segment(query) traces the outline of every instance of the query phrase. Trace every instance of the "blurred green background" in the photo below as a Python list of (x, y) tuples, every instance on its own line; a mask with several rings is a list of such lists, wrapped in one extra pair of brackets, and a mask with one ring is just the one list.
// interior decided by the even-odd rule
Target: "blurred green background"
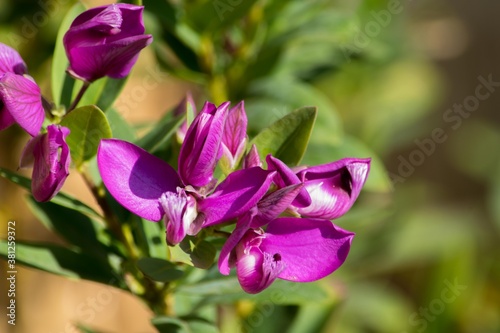
[[(157, 119), (191, 90), (199, 106), (205, 100), (216, 102), (245, 100), (252, 134), (299, 106), (316, 105), (320, 111), (304, 164), (316, 164), (347, 156), (374, 158), (370, 178), (354, 209), (334, 223), (357, 233), (349, 257), (341, 269), (319, 283), (332, 292), (313, 296), (299, 305), (268, 299), (229, 302), (217, 308), (221, 332), (295, 332), (485, 332), (500, 332), (500, 128), (498, 108), (500, 101), (499, 2), (458, 0), (260, 1), (226, 0), (204, 1), (178, 1), (146, 0), (146, 29), (154, 34), (155, 42), (142, 56), (117, 106), (126, 120), (140, 126)], [(119, 293), (90, 316), (81, 310), (104, 288), (90, 282), (70, 281), (20, 267), (18, 277), (18, 324), (14, 329), (2, 319), (0, 329), (15, 332), (75, 332), (70, 323), (82, 322), (105, 332), (155, 332), (148, 322), (151, 314), (132, 297)], [(50, 61), (59, 24), (73, 0), (0, 0), (0, 41), (18, 49), (43, 91), (50, 96)], [(8, 219), (18, 220), (17, 238), (60, 242), (27, 212), (24, 192), (0, 178), (0, 217), (3, 237)], [(15, 170), (22, 147), (28, 139), (16, 126), (0, 133), (0, 165)], [(149, 75), (158, 79), (158, 85), (139, 95), (142, 79)], [(76, 178), (64, 188), (91, 201)], [(83, 1), (87, 5), (107, 4), (111, 1)], [(7, 284), (1, 279), (2, 294)], [(295, 293), (285, 290), (285, 298)]]

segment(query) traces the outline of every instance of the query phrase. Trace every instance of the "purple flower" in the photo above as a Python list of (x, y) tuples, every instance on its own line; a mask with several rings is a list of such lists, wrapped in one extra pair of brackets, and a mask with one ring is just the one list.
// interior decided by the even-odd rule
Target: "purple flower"
[(221, 167), (228, 173), (234, 170), (239, 162), (244, 153), (247, 140), (247, 118), (243, 101), (242, 101), (230, 110), (229, 110), (225, 127), (224, 128), (224, 132), (222, 138), (222, 150)]
[(127, 142), (115, 139), (101, 140), (97, 156), (99, 170), (104, 183), (113, 197), (122, 205), (134, 213), (148, 220), (158, 221), (163, 218), (166, 225), (168, 243), (172, 245), (179, 243), (186, 234), (194, 236), (201, 228), (228, 221), (242, 215), (255, 206), (268, 190), (276, 173), (255, 167), (237, 171), (232, 173), (216, 187), (217, 180), (212, 176), (221, 152), (221, 144), (228, 103), (223, 104), (217, 108), (212, 103), (206, 103), (189, 128), (181, 148), (178, 162), (179, 174), (168, 164), (139, 147)]
[(358, 196), (368, 176), (370, 165), (370, 159), (364, 159), (346, 158), (333, 162), (317, 166), (309, 167), (301, 167), (297, 173), (293, 171), (280, 160), (268, 155), (266, 159), (268, 163), (269, 170), (276, 170), (277, 174), (274, 181), (280, 187), (302, 183), (304, 184), (304, 188), (294, 201), (291, 208), (303, 217), (308, 217), (326, 219), (335, 219), (343, 215), (351, 208)]
[(351, 208), (358, 196), (368, 176), (371, 158), (365, 159), (345, 158), (338, 161), (317, 166), (304, 168), (296, 174), (313, 200), (310, 206), (304, 207), (297, 207), (297, 211), (301, 216), (328, 219), (335, 219), (345, 214)]
[(36, 83), (31, 78), (9, 72), (0, 74), (0, 131), (15, 123), (19, 124), (22, 128), (32, 136), (36, 136), (39, 132), (42, 126), (45, 117), (40, 89)]
[(0, 42), (0, 75), (8, 72), (20, 75), (27, 74), (27, 67), (25, 63), (17, 51), (6, 45)]
[[(330, 274), (341, 266), (347, 257), (354, 234), (337, 227), (328, 220), (305, 218), (278, 218), (269, 223), (266, 230), (258, 229), (248, 229), (249, 222), (239, 225), (223, 247), (219, 261), (219, 268), (221, 273), (227, 275), (231, 267), (236, 267), (237, 276), (240, 284), (247, 293), (258, 293), (265, 289), (277, 278), (298, 282), (311, 282), (322, 278)], [(232, 253), (229, 259), (224, 254), (228, 252)]]
[(21, 168), (33, 166), (32, 180), (31, 187), (33, 196), (37, 201), (42, 202), (51, 200), (60, 190), (69, 174), (69, 166), (71, 161), (69, 148), (65, 141), (65, 139), (70, 132), (68, 128), (57, 125), (51, 125), (47, 127), (47, 133), (41, 134), (31, 139), (26, 146), (22, 154), (20, 165)]
[(140, 51), (152, 42), (152, 36), (144, 34), (145, 29), (142, 16), (143, 7), (129, 4), (113, 4), (106, 6), (97, 7), (88, 10), (76, 17), (63, 39), (65, 48), (70, 64), (68, 71), (74, 76), (85, 81), (91, 82), (105, 76), (116, 78), (122, 78), (128, 75), (132, 67), (137, 60)]

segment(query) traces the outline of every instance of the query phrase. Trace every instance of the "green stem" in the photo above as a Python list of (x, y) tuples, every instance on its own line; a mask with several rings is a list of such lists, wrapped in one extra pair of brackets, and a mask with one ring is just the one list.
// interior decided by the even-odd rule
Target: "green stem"
[(125, 270), (130, 273), (143, 290), (139, 295), (152, 310), (156, 313), (165, 313), (169, 307), (166, 303), (168, 297), (165, 293), (168, 289), (168, 284), (161, 288), (157, 287), (157, 285), (142, 274), (138, 269), (136, 263), (140, 255), (135, 245), (133, 236), (129, 226), (125, 224), (120, 224), (117, 217), (113, 212), (106, 199), (102, 190), (97, 187), (86, 170), (81, 170), (81, 174), (85, 182), (91, 191), (96, 201), (103, 211), (105, 222), (110, 230), (120, 242), (124, 244), (130, 260), (125, 266)]
[(84, 80), (83, 85), (75, 98), (72, 103), (67, 112), (67, 114), (74, 110), (80, 101), (86, 91), (90, 85), (90, 82)]

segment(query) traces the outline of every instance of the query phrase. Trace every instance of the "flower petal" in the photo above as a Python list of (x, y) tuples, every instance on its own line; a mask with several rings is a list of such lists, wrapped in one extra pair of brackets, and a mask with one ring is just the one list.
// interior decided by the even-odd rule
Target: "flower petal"
[(244, 107), (244, 102), (242, 101), (234, 107), (229, 110), (222, 138), (222, 142), (228, 148), (234, 159), (241, 149), (241, 143), (246, 142), (247, 130), (247, 118), (246, 113)]
[(262, 237), (258, 231), (253, 230), (249, 230), (243, 238), (236, 248), (236, 267), (238, 280), (243, 290), (248, 293), (254, 294), (260, 292), (269, 286), (280, 274), (285, 268), (285, 264), (279, 255), (266, 252), (262, 252), (258, 247)]
[(31, 188), (33, 196), (37, 201), (42, 202), (48, 201), (55, 196), (63, 185), (69, 173), (69, 166), (71, 161), (69, 148), (65, 141), (65, 139), (70, 132), (68, 128), (57, 125), (51, 125), (47, 127), (47, 133), (38, 136), (32, 139), (34, 141), (33, 148), (34, 161)]
[(258, 228), (263, 226), (275, 219), (289, 207), (293, 201), (303, 188), (303, 184), (295, 184), (277, 190), (269, 194), (267, 194), (257, 203), (257, 213), (253, 219), (251, 225), (252, 228)]
[(239, 170), (232, 173), (216, 188), (213, 194), (199, 202), (199, 211), (205, 215), (204, 227), (224, 222), (242, 215), (255, 205), (265, 194), (269, 188), (275, 173), (256, 167), (254, 168)]
[(16, 74), (22, 75), (27, 73), (27, 67), (25, 63), (17, 51), (10, 47), (0, 42), (0, 75), (4, 73), (9, 72)]
[(318, 280), (328, 275), (340, 267), (346, 259), (354, 233), (346, 231), (336, 226), (327, 220), (299, 218), (279, 218), (268, 224), (265, 236), (262, 240), (260, 247), (262, 251), (273, 255), (278, 253), (286, 267), (280, 274), (279, 278), (292, 281), (307, 282)]
[(195, 187), (202, 187), (210, 183), (213, 179), (213, 173), (217, 163), (221, 156), (221, 144), (222, 136), (227, 115), (227, 110), (229, 102), (224, 103), (218, 107), (212, 104), (207, 102), (201, 111), (196, 117), (191, 125), (188, 129), (180, 151), (178, 162), (180, 176), (185, 185), (191, 185)]
[[(274, 181), (278, 185), (279, 189), (290, 185), (301, 184), (302, 182), (299, 178), (285, 163), (269, 154), (266, 158), (269, 170), (276, 170), (277, 174)], [(311, 199), (308, 192), (304, 187), (299, 193), (293, 202), (294, 207), (308, 207), (311, 203)]]
[(367, 178), (370, 166), (370, 159), (359, 159), (347, 158), (338, 161), (318, 166), (307, 168), (298, 173), (299, 178), (305, 183), (305, 187), (312, 199), (312, 204), (306, 207), (299, 207), (297, 212), (305, 217), (310, 217), (328, 219), (334, 219), (343, 215), (351, 208), (358, 196)]
[(134, 213), (148, 220), (159, 221), (164, 213), (159, 201), (162, 194), (166, 192), (176, 192), (176, 188), (181, 185), (178, 175), (170, 165), (139, 147), (125, 141), (114, 139), (105, 139), (100, 142), (97, 158), (98, 167), (104, 183), (111, 194), (119, 203)]
[(32, 136), (36, 136), (40, 132), (45, 116), (42, 104), (40, 89), (37, 84), (28, 78), (23, 76), (11, 73), (5, 73), (0, 78), (0, 101), (4, 104), (1, 113), (8, 112), (10, 116), (1, 116), (0, 130), (12, 125), (12, 119), (22, 127), (27, 132)]
[(102, 77), (107, 76), (118, 79), (127, 76), (137, 60), (140, 51), (152, 42), (152, 35), (139, 35), (118, 40), (106, 44), (77, 47), (67, 50), (70, 61), (70, 67), (68, 70), (72, 75), (78, 78), (82, 78), (90, 82), (94, 81)]
[(160, 198), (160, 203), (165, 213), (164, 220), (166, 228), (166, 240), (169, 245), (173, 246), (181, 242), (187, 234), (191, 224), (197, 216), (196, 201), (192, 196), (186, 194), (184, 190), (178, 187), (177, 189), (177, 193), (171, 192), (164, 192)]
[(241, 240), (245, 234), (249, 229), (253, 214), (249, 212), (237, 221), (236, 227), (226, 241), (223, 246), (220, 253), (218, 261), (218, 267), (221, 274), (225, 275), (229, 275), (230, 271), (230, 257), (233, 250)]
[(262, 163), (259, 156), (256, 145), (252, 143), (250, 150), (245, 157), (243, 163), (243, 169), (245, 169), (253, 167), (262, 167)]

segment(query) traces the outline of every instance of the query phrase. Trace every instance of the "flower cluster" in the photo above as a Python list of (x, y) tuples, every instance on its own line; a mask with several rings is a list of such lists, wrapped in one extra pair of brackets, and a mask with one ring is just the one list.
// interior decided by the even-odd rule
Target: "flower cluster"
[(25, 148), (20, 161), (20, 168), (33, 166), (33, 170), (31, 187), (34, 198), (38, 201), (47, 201), (57, 194), (69, 174), (70, 154), (65, 139), (69, 132), (67, 128), (57, 125), (49, 125), (44, 133), (40, 133), (45, 116), (40, 88), (27, 73), (27, 67), (18, 52), (3, 44), (0, 45), (0, 130), (5, 129), (16, 123), (32, 137)]
[[(115, 139), (102, 140), (98, 152), (98, 166), (103, 182), (113, 197), (123, 206), (144, 219), (164, 222), (166, 229), (166, 240), (169, 245), (177, 245), (188, 235), (196, 235), (201, 229), (234, 222), (236, 226), (223, 247), (219, 259), (219, 269), (222, 274), (228, 275), (231, 267), (235, 267), (241, 287), (248, 293), (257, 293), (268, 287), (276, 278), (307, 283), (322, 278), (336, 270), (346, 259), (354, 234), (336, 226), (328, 220), (340, 217), (348, 211), (358, 196), (369, 172), (370, 159), (358, 159), (348, 158), (322, 165), (292, 169), (271, 154), (266, 157), (267, 168), (263, 168), (255, 144), (245, 153), (247, 138), (247, 119), (243, 102), (231, 108), (228, 101), (218, 106), (207, 102), (189, 127), (181, 127), (178, 137), (183, 139), (178, 160), (178, 172), (167, 163), (132, 143)], [(218, 163), (229, 171), (227, 177), (220, 182), (213, 176)]]

